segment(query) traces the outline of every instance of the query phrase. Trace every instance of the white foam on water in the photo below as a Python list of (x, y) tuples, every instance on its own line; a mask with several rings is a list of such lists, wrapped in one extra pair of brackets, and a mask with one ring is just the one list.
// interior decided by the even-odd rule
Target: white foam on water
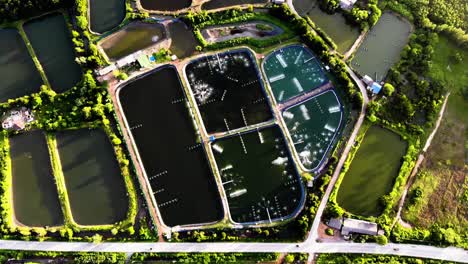
[(219, 153), (223, 153), (223, 151), (224, 149), (220, 146), (216, 144), (213, 144), (212, 148)]
[(283, 90), (282, 89), (278, 97), (279, 102), (280, 100), (281, 102), (284, 96), (285, 91)]
[(298, 90), (300, 92), (304, 91), (303, 90), (303, 87), (302, 86), (296, 77), (295, 76), (292, 80), (294, 84)]
[(221, 171), (225, 171), (233, 168), (234, 167), (230, 164), (221, 169)]
[(288, 119), (292, 119), (294, 118), (294, 114), (290, 112), (286, 111), (283, 112), (283, 117), (284, 117)]
[(279, 62), (283, 68), (286, 68), (288, 66), (286, 62), (281, 54), (276, 54), (276, 57)]
[(302, 49), (296, 58), (294, 64), (298, 64), (299, 61), (303, 53), (303, 51)]
[(281, 74), (274, 76), (270, 78), (269, 77), (269, 82), (271, 83), (281, 80), (285, 78), (285, 75), (284, 74)]
[(288, 161), (288, 158), (286, 157), (279, 157), (274, 160), (272, 162), (273, 165), (282, 165)]
[(324, 128), (327, 130), (332, 131), (330, 132), (335, 132), (336, 128), (333, 127), (327, 124), (326, 124)]
[(334, 107), (329, 107), (328, 111), (330, 112), (328, 113), (332, 113), (339, 112), (340, 111), (340, 107), (338, 106), (332, 106)]
[(246, 189), (240, 189), (238, 190), (237, 190), (229, 194), (230, 198), (234, 198), (242, 195), (248, 192), (247, 191)]
[(310, 115), (309, 117), (308, 109), (304, 106), (306, 105), (301, 105), (300, 108), (301, 111), (304, 119), (306, 120), (310, 120)]

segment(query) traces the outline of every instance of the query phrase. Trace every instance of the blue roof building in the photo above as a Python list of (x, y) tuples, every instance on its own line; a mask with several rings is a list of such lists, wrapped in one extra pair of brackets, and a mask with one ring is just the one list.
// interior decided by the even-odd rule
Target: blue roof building
[(376, 82), (375, 81), (372, 85), (370, 90), (371, 90), (373, 94), (377, 94), (381, 91), (382, 87), (381, 85)]

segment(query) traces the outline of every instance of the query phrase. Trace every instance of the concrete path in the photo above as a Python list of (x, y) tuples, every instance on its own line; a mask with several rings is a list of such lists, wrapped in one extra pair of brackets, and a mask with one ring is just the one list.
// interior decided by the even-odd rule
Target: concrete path
[(241, 243), (237, 242), (221, 243), (165, 243), (131, 242), (117, 243), (107, 242), (96, 244), (85, 242), (43, 242), (0, 240), (0, 249), (9, 250), (29, 250), (73, 252), (122, 252), (126, 253), (143, 252), (220, 252), (224, 253), (235, 252), (273, 252), (284, 253), (288, 252), (295, 253), (352, 253), (383, 254), (409, 256), (424, 258), (440, 259), (448, 261), (468, 262), (468, 252), (462, 249), (453, 247), (441, 248), (430, 246), (403, 244), (388, 244), (383, 246), (373, 243), (314, 243), (307, 242), (298, 244), (292, 243)]

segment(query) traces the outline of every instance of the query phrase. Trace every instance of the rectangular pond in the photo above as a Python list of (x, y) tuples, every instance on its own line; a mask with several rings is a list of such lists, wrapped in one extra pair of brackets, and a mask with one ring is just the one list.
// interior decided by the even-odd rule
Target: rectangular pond
[(412, 29), (410, 23), (402, 18), (392, 13), (384, 12), (375, 26), (370, 31), (356, 53), (350, 65), (362, 75), (367, 75), (378, 81), (382, 80), (386, 77), (387, 72), (400, 58), (400, 54), (407, 42)]
[(154, 71), (123, 86), (118, 92), (118, 96), (129, 127), (162, 217), (165, 224), (171, 226), (206, 223), (220, 220), (224, 216), (219, 193), (202, 144), (194, 128), (194, 124), (187, 107), (187, 103), (177, 71), (171, 66), (165, 66)]
[(192, 3), (192, 0), (169, 0), (171, 1), (165, 0), (140, 0), (140, 3), (143, 8), (147, 10), (162, 11), (175, 11), (190, 7)]
[(268, 82), (275, 97), (276, 101), (280, 103), (292, 98), (306, 93), (318, 88), (328, 82), (328, 80), (324, 73), (320, 62), (309, 49), (299, 45), (293, 45), (284, 47), (269, 54), (263, 62), (262, 66)]
[(0, 29), (0, 94), (0, 102), (4, 102), (10, 99), (16, 98), (36, 92), (39, 92), (39, 89), (42, 84), (42, 79), (35, 65), (19, 32), (15, 29)]
[(232, 221), (239, 223), (268, 222), (287, 219), (297, 212), (303, 202), (303, 189), (300, 177), (295, 169), (293, 161), (289, 154), (283, 135), (279, 127), (275, 126), (217, 140), (212, 144), (212, 148), (228, 200)]
[(126, 7), (125, 0), (89, 0), (89, 9), (90, 27), (93, 32), (99, 33), (103, 33), (112, 29), (118, 26), (122, 22), (126, 15)]
[(168, 25), (168, 30), (171, 38), (171, 42), (170, 51), (174, 54), (179, 58), (184, 58), (193, 55), (196, 50), (196, 48), (199, 44), (195, 37), (193, 31), (183, 22), (178, 20), (173, 22)]
[(89, 225), (112, 224), (125, 219), (128, 209), (128, 199), (123, 177), (121, 174), (119, 165), (117, 161), (113, 147), (108, 137), (102, 129), (79, 129), (77, 130), (68, 130), (56, 133), (57, 144), (60, 159), (73, 215), (73, 219), (79, 224), (84, 225)]
[(346, 210), (356, 215), (369, 216), (378, 216), (381, 212), (383, 208), (379, 200), (382, 196), (389, 193), (393, 186), (395, 177), (397, 176), (401, 165), (401, 159), (405, 154), (407, 147), (407, 143), (401, 139), (399, 135), (387, 129), (377, 126), (373, 126), (368, 129), (362, 142), (349, 168), (344, 177), (337, 195), (337, 202)]
[(339, 12), (332, 14), (328, 14), (320, 9), (318, 1), (314, 0), (294, 0), (293, 2), (295, 10), (302, 16), (307, 16), (333, 40), (337, 46), (340, 53), (344, 53), (350, 49), (359, 36), (360, 34), (359, 28), (348, 24), (344, 16)]
[(203, 4), (202, 7), (203, 10), (211, 10), (221, 8), (234, 6), (238, 5), (253, 4), (265, 4), (269, 2), (269, 0), (209, 0), (209, 1)]
[(27, 226), (55, 226), (63, 224), (63, 216), (59, 200), (58, 193), (53, 174), (45, 135), (42, 131), (36, 130), (31, 132), (27, 132), (10, 138), (10, 153), (12, 165), (12, 182), (14, 215), (18, 222)]
[(157, 43), (166, 38), (165, 30), (163, 24), (152, 23), (134, 22), (102, 40), (99, 44), (103, 49), (107, 56), (112, 60), (117, 60), (133, 53), (139, 50), (147, 48)]
[(273, 118), (253, 54), (245, 49), (230, 52), (220, 53), (196, 59), (186, 66), (185, 72), (192, 92), (195, 98), (204, 123), (205, 128), (208, 133), (221, 132), (227, 131), (263, 122)]
[(24, 29), (33, 48), (44, 70), (48, 80), (51, 85), (53, 90), (57, 92), (63, 92), (68, 90), (77, 84), (81, 80), (82, 72), (81, 67), (76, 63), (74, 49), (69, 30), (63, 15), (59, 13), (48, 15), (29, 21), (24, 24)]
[(287, 127), (303, 169), (309, 171), (313, 171), (318, 170), (336, 142), (336, 138), (342, 128), (343, 108), (337, 95), (332, 89), (323, 93), (308, 99), (300, 104), (291, 107), (283, 111), (282, 115)]

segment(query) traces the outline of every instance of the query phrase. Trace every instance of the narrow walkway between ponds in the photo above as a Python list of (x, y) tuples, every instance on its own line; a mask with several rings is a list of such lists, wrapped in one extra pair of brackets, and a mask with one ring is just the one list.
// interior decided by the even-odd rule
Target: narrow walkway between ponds
[(300, 104), (308, 99), (313, 97), (333, 87), (332, 83), (330, 81), (325, 84), (311, 91), (304, 93), (301, 95), (295, 97), (281, 104), (277, 104), (279, 105), (277, 107), (279, 112), (290, 107), (294, 105)]

